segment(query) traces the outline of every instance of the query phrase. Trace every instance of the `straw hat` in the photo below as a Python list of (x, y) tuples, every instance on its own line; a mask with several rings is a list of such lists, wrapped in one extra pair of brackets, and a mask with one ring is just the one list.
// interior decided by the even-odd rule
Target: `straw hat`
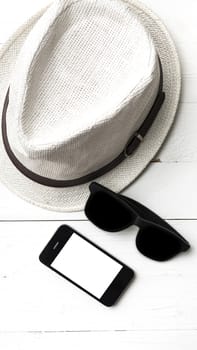
[(0, 179), (5, 185), (22, 198), (36, 205), (56, 211), (75, 211), (83, 209), (89, 193), (88, 187), (90, 182), (95, 179), (102, 184), (118, 192), (124, 189), (140, 174), (153, 158), (163, 143), (173, 122), (179, 101), (181, 83), (179, 61), (171, 37), (158, 17), (142, 4), (135, 0), (58, 0), (34, 16), (9, 39), (0, 52), (0, 105), (2, 117), (0, 143)]

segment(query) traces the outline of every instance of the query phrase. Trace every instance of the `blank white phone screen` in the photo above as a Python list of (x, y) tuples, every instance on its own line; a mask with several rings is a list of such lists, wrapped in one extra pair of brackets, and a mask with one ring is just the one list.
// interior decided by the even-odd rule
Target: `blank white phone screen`
[(95, 247), (75, 233), (74, 232), (60, 252), (52, 263), (51, 266), (95, 296), (100, 299), (109, 286), (116, 276), (119, 273), (123, 266)]

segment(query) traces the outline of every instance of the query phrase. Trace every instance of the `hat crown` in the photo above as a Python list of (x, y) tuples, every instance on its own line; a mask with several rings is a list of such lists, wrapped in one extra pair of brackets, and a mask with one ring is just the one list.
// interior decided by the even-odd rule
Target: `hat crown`
[(97, 1), (85, 0), (70, 1), (61, 0), (53, 3), (37, 23), (27, 38), (22, 48), (18, 58), (10, 86), (10, 102), (8, 112), (8, 137), (13, 150), (23, 164), (39, 175), (61, 180), (75, 178), (83, 176), (100, 168), (115, 158), (122, 150), (130, 137), (141, 124), (147, 115), (157, 95), (160, 76), (156, 50), (149, 34), (134, 13), (121, 0), (101, 0)]

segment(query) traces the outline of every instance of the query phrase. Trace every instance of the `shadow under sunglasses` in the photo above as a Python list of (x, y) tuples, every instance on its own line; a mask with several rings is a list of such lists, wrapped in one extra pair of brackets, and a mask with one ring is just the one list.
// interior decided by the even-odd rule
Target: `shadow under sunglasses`
[(88, 219), (99, 228), (109, 232), (115, 232), (123, 230), (134, 224), (140, 228), (136, 238), (136, 245), (139, 251), (144, 255), (154, 260), (161, 261), (166, 261), (181, 252), (186, 251), (190, 248), (190, 245), (180, 234), (161, 218), (144, 206), (137, 202), (129, 198), (116, 193), (93, 181), (90, 186), (90, 191), (91, 193), (85, 207), (85, 213)]

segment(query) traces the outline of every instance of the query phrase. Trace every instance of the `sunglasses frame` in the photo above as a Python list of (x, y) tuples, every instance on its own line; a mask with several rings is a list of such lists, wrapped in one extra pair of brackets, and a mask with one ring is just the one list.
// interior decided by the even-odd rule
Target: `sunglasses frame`
[[(85, 213), (88, 218), (88, 208), (95, 193), (100, 192), (106, 193), (112, 198), (118, 202), (129, 211), (134, 214), (135, 218), (133, 221), (133, 219), (121, 228), (119, 229), (106, 229), (100, 226), (100, 228), (109, 232), (117, 232), (126, 229), (132, 225), (136, 225), (141, 230), (145, 229), (149, 227), (153, 227), (159, 230), (165, 231), (167, 233), (177, 238), (180, 244), (181, 251), (187, 251), (190, 247), (189, 242), (183, 237), (173, 228), (161, 218), (150, 210), (141, 204), (132, 199), (116, 193), (105, 187), (95, 182), (92, 182), (89, 187), (91, 193), (85, 207)], [(95, 225), (99, 227), (96, 223)]]

